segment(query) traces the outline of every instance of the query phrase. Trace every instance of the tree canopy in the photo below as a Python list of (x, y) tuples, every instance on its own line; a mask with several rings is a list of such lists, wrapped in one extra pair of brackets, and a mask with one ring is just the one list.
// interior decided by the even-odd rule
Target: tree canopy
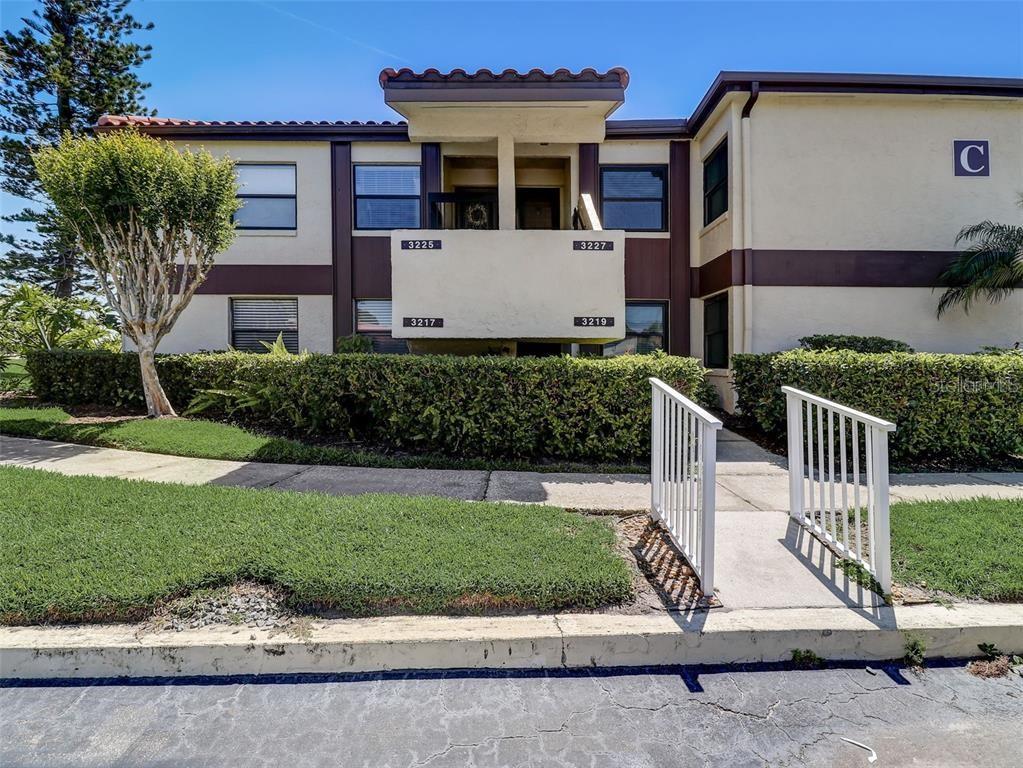
[(179, 151), (173, 144), (142, 135), (132, 128), (105, 134), (93, 139), (65, 136), (58, 146), (41, 149), (34, 157), (41, 183), (57, 209), (60, 228), (69, 233), (97, 274), (102, 291), (119, 316), (123, 330), (138, 348), (150, 415), (170, 415), (174, 413), (158, 382), (153, 357), (160, 341), (170, 329), (212, 267), (216, 254), (228, 247), (234, 238), (233, 214), (239, 206), (233, 160), (213, 157), (208, 151)]
[(154, 25), (138, 22), (127, 10), (129, 0), (40, 0), (39, 6), (23, 20), (21, 28), (4, 32), (0, 40), (3, 79), (0, 83), (0, 157), (2, 161), (1, 189), (29, 203), (24, 210), (5, 216), (6, 220), (30, 224), (35, 233), (27, 237), (6, 236), (4, 253), (0, 258), (0, 279), (16, 282), (31, 282), (64, 297), (95, 286), (73, 243), (55, 223), (53, 210), (40, 185), (30, 154), (41, 147), (56, 144), (64, 134), (85, 135), (102, 114), (152, 114), (141, 105), (142, 94), (150, 85), (139, 78), (136, 71), (150, 56), (150, 47), (131, 41), (131, 36)]

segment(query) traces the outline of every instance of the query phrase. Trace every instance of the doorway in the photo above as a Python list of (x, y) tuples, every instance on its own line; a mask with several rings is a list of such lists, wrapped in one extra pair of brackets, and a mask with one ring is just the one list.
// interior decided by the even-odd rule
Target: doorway
[(555, 230), (560, 229), (560, 200), (561, 192), (560, 188), (534, 187), (516, 188), (517, 228), (523, 230)]

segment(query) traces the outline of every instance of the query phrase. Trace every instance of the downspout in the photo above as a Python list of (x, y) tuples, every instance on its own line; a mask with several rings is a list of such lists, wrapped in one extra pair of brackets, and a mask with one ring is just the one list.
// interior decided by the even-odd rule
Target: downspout
[(744, 327), (743, 332), (743, 351), (749, 353), (754, 351), (753, 303), (754, 303), (752, 275), (753, 269), (752, 181), (752, 155), (750, 126), (752, 110), (759, 96), (760, 82), (755, 80), (751, 85), (751, 93), (741, 111), (742, 125), (741, 135), (743, 176), (742, 183), (742, 207), (743, 239), (742, 248), (744, 265), (743, 308)]

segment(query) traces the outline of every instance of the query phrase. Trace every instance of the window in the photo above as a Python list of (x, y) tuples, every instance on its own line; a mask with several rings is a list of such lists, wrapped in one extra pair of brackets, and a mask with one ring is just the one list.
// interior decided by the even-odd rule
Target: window
[(242, 230), (295, 230), (297, 218), (296, 189), (296, 166), (289, 164), (240, 164), (235, 166), (239, 185), (238, 198), (244, 203), (234, 216), (236, 227)]
[(601, 223), (605, 229), (622, 229), (634, 231), (666, 231), (666, 166), (619, 166), (601, 168)]
[(705, 226), (716, 220), (728, 210), (728, 164), (727, 139), (712, 152), (704, 162), (704, 222)]
[(355, 229), (387, 229), (418, 228), (420, 224), (420, 167), (412, 165), (356, 165), (354, 171), (355, 209)]
[(728, 294), (726, 292), (704, 301), (704, 365), (709, 368), (727, 368), (729, 363), (728, 316)]
[(604, 345), (603, 356), (612, 356), (624, 354), (647, 354), (659, 349), (666, 349), (666, 327), (667, 305), (660, 302), (626, 302), (626, 337), (620, 341)]
[(266, 347), (261, 342), (272, 344), (281, 336), (288, 351), (294, 353), (299, 352), (298, 327), (298, 302), (297, 298), (275, 299), (248, 299), (234, 298), (230, 300), (231, 346), (238, 350), (252, 352), (266, 352)]
[(407, 342), (403, 339), (395, 339), (391, 337), (392, 319), (392, 300), (357, 300), (356, 305), (356, 333), (369, 338), (372, 343), (373, 351), (380, 353), (400, 354), (408, 351)]

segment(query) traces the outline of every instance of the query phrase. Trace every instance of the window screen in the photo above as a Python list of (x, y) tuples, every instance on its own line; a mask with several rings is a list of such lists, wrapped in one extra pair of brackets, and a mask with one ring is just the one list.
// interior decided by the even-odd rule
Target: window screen
[(725, 213), (728, 209), (728, 164), (727, 141), (723, 141), (708, 157), (704, 163), (704, 225), (709, 224)]
[(298, 354), (298, 302), (297, 298), (279, 299), (239, 299), (231, 299), (231, 346), (238, 350), (252, 352), (265, 352), (266, 348), (262, 342), (272, 345), (280, 334), (288, 351)]
[(727, 368), (729, 363), (728, 344), (728, 293), (724, 293), (704, 301), (704, 365), (709, 368)]
[(236, 228), (246, 230), (294, 230), (297, 224), (296, 169), (292, 164), (240, 164), (235, 167), (239, 185), (238, 197), (243, 205), (234, 215)]
[(402, 339), (395, 339), (391, 337), (392, 317), (392, 302), (388, 300), (358, 300), (356, 304), (356, 333), (367, 337), (371, 340), (374, 352), (394, 354), (404, 353), (408, 351), (407, 342)]
[(626, 335), (624, 339), (604, 346), (604, 356), (612, 356), (626, 354), (647, 354), (659, 349), (666, 349), (666, 335), (667, 305), (660, 302), (626, 302)]
[(618, 166), (620, 167), (601, 167), (601, 221), (605, 229), (622, 229), (636, 231), (666, 231), (666, 166)]
[(356, 165), (354, 171), (355, 215), (355, 228), (360, 229), (385, 229), (418, 228), (420, 224), (420, 166), (376, 165)]

